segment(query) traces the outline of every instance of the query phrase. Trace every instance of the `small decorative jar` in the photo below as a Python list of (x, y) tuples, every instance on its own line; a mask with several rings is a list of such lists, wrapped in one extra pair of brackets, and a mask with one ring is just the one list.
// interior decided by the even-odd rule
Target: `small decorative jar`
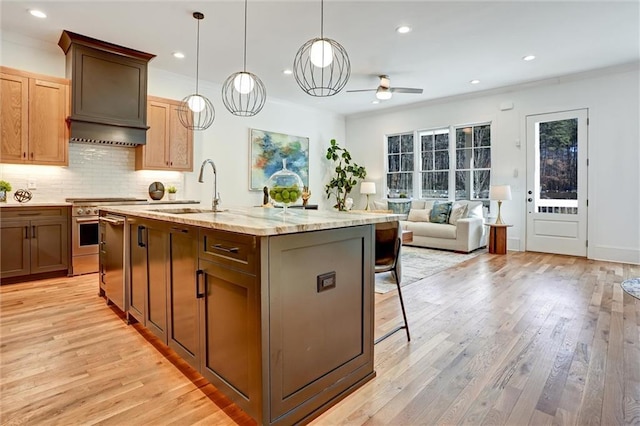
[(292, 204), (301, 199), (304, 186), (303, 182), (299, 175), (287, 169), (286, 164), (286, 159), (283, 159), (283, 169), (271, 175), (266, 184), (269, 190), (269, 195), (274, 205), (283, 207), (283, 214), (287, 214), (287, 207)]

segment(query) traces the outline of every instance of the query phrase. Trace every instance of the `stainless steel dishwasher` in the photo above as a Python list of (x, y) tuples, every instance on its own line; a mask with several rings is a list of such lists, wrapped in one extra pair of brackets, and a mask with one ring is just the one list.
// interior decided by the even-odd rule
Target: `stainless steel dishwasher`
[(126, 217), (120, 216), (107, 213), (99, 217), (100, 233), (100, 293), (104, 292), (108, 303), (111, 302), (124, 312), (125, 308), (125, 230)]

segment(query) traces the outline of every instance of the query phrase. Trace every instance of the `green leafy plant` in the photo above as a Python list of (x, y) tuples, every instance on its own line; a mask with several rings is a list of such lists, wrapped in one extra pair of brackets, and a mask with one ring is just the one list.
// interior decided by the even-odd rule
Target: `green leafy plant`
[(2, 180), (0, 180), (0, 191), (10, 192), (12, 189), (12, 187), (10, 183), (6, 181)]
[(177, 188), (174, 186), (168, 186), (167, 188), (167, 192), (170, 193), (175, 193), (177, 192)]
[(349, 151), (339, 146), (334, 138), (332, 139), (326, 154), (326, 158), (335, 164), (335, 174), (325, 186), (325, 191), (328, 199), (333, 195), (336, 199), (336, 204), (333, 206), (340, 211), (346, 211), (346, 200), (350, 192), (358, 183), (358, 181), (366, 178), (366, 169), (352, 161)]

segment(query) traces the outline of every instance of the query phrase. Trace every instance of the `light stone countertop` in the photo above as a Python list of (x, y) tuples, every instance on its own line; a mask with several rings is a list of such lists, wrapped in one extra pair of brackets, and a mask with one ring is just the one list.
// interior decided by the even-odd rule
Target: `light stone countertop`
[(160, 210), (188, 208), (211, 210), (211, 206), (203, 204), (182, 205), (178, 207), (145, 205), (113, 206), (104, 206), (99, 209), (108, 213), (133, 216), (207, 228), (227, 231), (258, 236), (265, 236), (285, 234), (331, 229), (386, 222), (398, 220), (398, 215), (390, 214), (358, 213), (318, 210), (288, 209), (286, 215), (282, 214), (283, 210), (279, 208), (245, 207), (232, 207), (225, 211), (216, 213), (212, 212), (179, 214), (163, 212)]
[(32, 201), (25, 203), (20, 203), (16, 201), (12, 200), (11, 201), (7, 200), (7, 202), (0, 203), (0, 208), (13, 208), (20, 207), (24, 208), (35, 207), (63, 207), (72, 206), (72, 204), (68, 202), (32, 202)]

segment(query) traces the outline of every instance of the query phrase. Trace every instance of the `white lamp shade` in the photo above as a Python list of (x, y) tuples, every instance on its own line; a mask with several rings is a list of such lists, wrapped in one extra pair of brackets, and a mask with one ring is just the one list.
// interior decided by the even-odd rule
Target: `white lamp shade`
[(499, 201), (510, 200), (512, 199), (510, 185), (494, 185), (496, 186), (491, 186), (490, 191), (490, 199)]
[(360, 193), (363, 194), (375, 194), (376, 192), (375, 182), (362, 182), (361, 184)]

